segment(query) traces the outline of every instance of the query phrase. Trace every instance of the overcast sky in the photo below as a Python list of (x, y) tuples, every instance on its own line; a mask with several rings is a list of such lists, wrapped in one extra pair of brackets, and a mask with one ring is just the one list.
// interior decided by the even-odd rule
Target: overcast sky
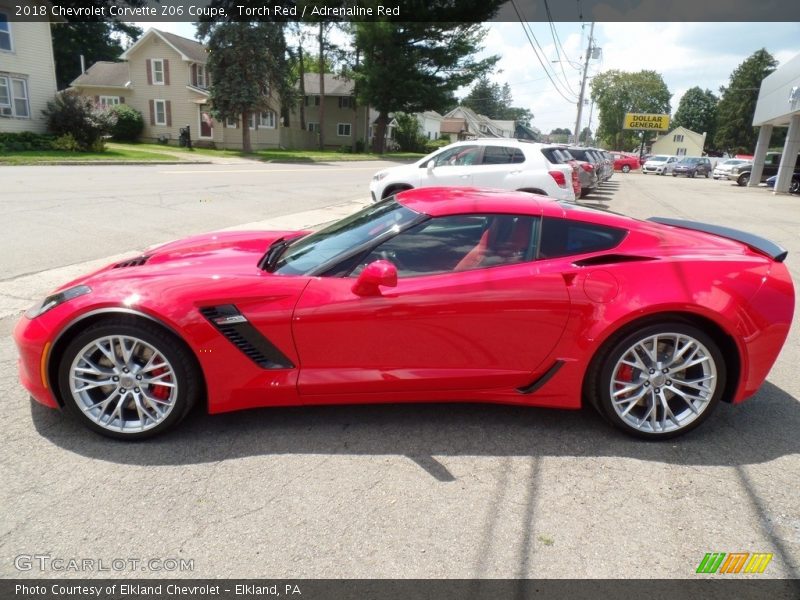
[[(589, 77), (609, 69), (632, 71), (647, 69), (660, 73), (672, 94), (672, 113), (686, 90), (694, 86), (711, 89), (716, 94), (720, 85), (726, 85), (732, 70), (758, 49), (765, 47), (781, 64), (800, 53), (800, 23), (668, 23), (596, 23), (594, 31), (595, 44), (602, 49), (601, 58), (590, 61)], [(574, 128), (576, 116), (576, 99), (580, 86), (580, 70), (570, 65), (582, 62), (588, 40), (589, 25), (578, 23), (556, 23), (555, 30), (560, 43), (558, 50), (548, 23), (530, 23), (532, 32), (542, 50), (540, 54), (551, 75), (557, 74), (558, 85), (566, 99), (556, 90), (539, 61), (519, 22), (489, 23), (483, 55), (500, 55), (498, 69), (491, 78), (497, 82), (510, 84), (515, 105), (530, 109), (535, 114), (533, 124), (546, 133), (557, 127)], [(144, 29), (153, 27), (193, 38), (195, 29), (191, 23), (136, 23)], [(588, 123), (590, 106), (585, 106), (581, 127)], [(597, 127), (597, 112), (592, 111), (592, 131)]]

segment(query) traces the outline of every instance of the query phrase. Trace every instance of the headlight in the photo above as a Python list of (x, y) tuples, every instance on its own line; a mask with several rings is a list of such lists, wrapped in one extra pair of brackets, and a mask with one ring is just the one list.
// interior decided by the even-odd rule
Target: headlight
[(380, 181), (386, 177), (388, 176), (388, 172), (378, 172), (372, 177), (373, 181)]
[(735, 174), (739, 173), (739, 169), (738, 167), (734, 167), (729, 171), (733, 174)]
[(91, 287), (84, 285), (79, 285), (49, 296), (26, 311), (25, 316), (29, 319), (33, 319), (39, 316), (63, 303), (80, 296), (87, 294), (91, 292)]

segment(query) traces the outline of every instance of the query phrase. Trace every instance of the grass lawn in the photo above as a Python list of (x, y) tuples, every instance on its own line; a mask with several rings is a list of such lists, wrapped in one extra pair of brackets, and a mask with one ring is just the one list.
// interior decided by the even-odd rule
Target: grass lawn
[(333, 151), (293, 150), (258, 150), (251, 154), (248, 154), (238, 150), (224, 150), (196, 147), (191, 150), (177, 146), (164, 146), (157, 144), (138, 143), (134, 144), (108, 143), (108, 148), (131, 149), (138, 149), (155, 152), (166, 151), (177, 153), (184, 153), (196, 156), (240, 157), (265, 161), (288, 162), (306, 162), (353, 161), (376, 160), (401, 160), (408, 161), (422, 158), (423, 154), (400, 152), (388, 153), (381, 155), (368, 153), (358, 154)]
[(128, 148), (130, 147), (113, 148), (109, 145), (107, 151), (100, 153), (87, 153), (64, 151), (22, 151), (4, 155), (0, 155), (0, 165), (13, 165), (46, 164), (50, 162), (79, 162), (83, 161), (102, 162), (175, 160), (175, 157), (165, 154), (161, 154), (151, 151)]

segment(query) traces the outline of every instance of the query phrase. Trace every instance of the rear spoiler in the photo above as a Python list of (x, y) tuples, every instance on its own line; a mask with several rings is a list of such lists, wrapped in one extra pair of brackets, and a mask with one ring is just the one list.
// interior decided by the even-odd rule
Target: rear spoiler
[(777, 262), (783, 262), (788, 254), (788, 250), (769, 240), (753, 234), (727, 227), (679, 219), (652, 217), (646, 220), (657, 223), (711, 234), (737, 241), (746, 245), (752, 249), (771, 258)]

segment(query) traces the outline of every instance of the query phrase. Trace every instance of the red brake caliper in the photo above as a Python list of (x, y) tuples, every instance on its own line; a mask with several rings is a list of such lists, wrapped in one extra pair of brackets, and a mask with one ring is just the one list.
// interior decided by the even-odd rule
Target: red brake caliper
[[(169, 388), (163, 385), (159, 385), (157, 384), (150, 384), (149, 389), (150, 394), (154, 397), (160, 400), (166, 400), (169, 396)], [(154, 378), (161, 374), (162, 374), (168, 371), (163, 368), (158, 368), (151, 372), (150, 376)]]

